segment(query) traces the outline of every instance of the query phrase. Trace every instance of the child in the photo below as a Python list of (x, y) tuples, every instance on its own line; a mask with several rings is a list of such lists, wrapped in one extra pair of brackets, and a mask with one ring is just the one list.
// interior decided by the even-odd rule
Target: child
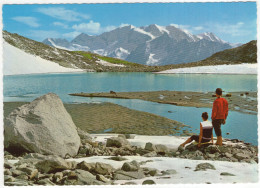
[(207, 112), (203, 112), (202, 115), (203, 122), (200, 123), (200, 134), (198, 135), (194, 135), (189, 138), (182, 144), (180, 146), (184, 147), (187, 144), (193, 141), (194, 139), (197, 143), (198, 141), (198, 147), (200, 147), (201, 143), (209, 142), (211, 140), (213, 145), (213, 136), (212, 132), (213, 128), (212, 124), (209, 120), (208, 122), (208, 114)]

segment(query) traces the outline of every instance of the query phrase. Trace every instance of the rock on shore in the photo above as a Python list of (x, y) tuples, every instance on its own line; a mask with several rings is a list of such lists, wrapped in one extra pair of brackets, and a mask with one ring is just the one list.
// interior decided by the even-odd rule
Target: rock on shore
[(64, 107), (63, 103), (57, 95), (52, 93), (50, 93), (36, 99), (29, 104), (26, 104), (16, 109), (5, 119), (4, 126), (4, 145), (7, 150), (16, 152), (34, 152), (44, 154), (48, 154), (57, 155), (63, 157), (67, 155), (74, 156), (77, 154), (80, 144), (80, 138), (77, 132), (76, 127), (72, 120), (72, 119)]

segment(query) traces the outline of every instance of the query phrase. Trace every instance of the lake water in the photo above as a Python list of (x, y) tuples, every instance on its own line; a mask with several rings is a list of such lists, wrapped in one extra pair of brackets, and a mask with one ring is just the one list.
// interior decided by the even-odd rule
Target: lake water
[[(133, 91), (151, 91), (166, 90), (189, 91), (194, 91), (203, 92), (214, 91), (217, 87), (221, 87), (225, 92), (240, 91), (257, 91), (257, 75), (220, 75), (198, 74), (175, 74), (163, 75), (148, 73), (66, 73), (64, 74), (48, 74), (26, 75), (4, 76), (4, 102), (15, 101), (31, 101), (36, 98), (49, 92), (53, 92), (59, 95), (63, 102), (69, 103), (94, 102), (112, 102), (136, 110), (148, 112), (179, 121), (187, 125), (193, 126), (190, 130), (197, 133), (199, 132), (199, 123), (201, 120), (201, 113), (206, 111), (211, 115), (211, 109), (207, 108), (184, 107), (165, 104), (161, 104), (139, 100), (108, 99), (104, 98), (88, 98), (69, 96), (68, 93), (87, 92), (108, 92), (111, 90), (118, 92)], [(237, 138), (257, 145), (257, 115), (244, 114), (231, 111), (229, 114), (227, 124), (222, 127), (224, 137), (229, 138)], [(231, 135), (225, 135), (228, 131)]]

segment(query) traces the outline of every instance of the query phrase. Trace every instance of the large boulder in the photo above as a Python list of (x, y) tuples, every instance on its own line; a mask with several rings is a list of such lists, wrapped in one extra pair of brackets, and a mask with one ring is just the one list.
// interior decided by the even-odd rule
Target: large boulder
[(50, 93), (36, 99), (30, 103), (22, 106), (16, 109), (5, 119), (4, 130), (4, 143), (5, 147), (11, 151), (16, 152), (21, 151), (34, 152), (44, 154), (48, 154), (57, 155), (63, 157), (67, 154), (74, 157), (77, 153), (80, 145), (80, 138), (77, 132), (76, 126), (73, 122), (71, 117), (66, 110), (62, 102), (56, 94)]

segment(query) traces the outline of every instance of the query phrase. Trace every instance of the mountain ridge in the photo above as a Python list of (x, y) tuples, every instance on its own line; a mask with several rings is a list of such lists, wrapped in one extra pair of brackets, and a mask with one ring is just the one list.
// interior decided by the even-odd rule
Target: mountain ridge
[[(69, 51), (49, 46), (40, 42), (34, 41), (30, 39), (24, 37), (17, 34), (13, 34), (3, 30), (3, 36), (4, 40), (13, 46), (22, 50), (27, 53), (56, 63), (63, 67), (72, 68), (84, 69), (85, 71), (106, 72), (157, 72), (172, 69), (200, 66), (217, 65), (230, 64), (253, 63), (257, 63), (257, 54), (256, 41), (252, 41), (239, 47), (222, 51), (215, 54), (210, 57), (205, 59), (201, 61), (181, 64), (168, 65), (160, 66), (150, 66), (133, 63), (123, 60), (110, 57), (107, 57), (92, 53), (83, 51)], [(156, 59), (152, 54), (150, 58), (156, 61)], [(165, 39), (167, 42), (167, 36), (165, 35)]]
[[(173, 25), (165, 26), (161, 26), (154, 24), (147, 26), (137, 27), (130, 25), (119, 27), (111, 31), (100, 34), (101, 35), (92, 36), (82, 33), (70, 41), (70, 46), (65, 47), (70, 50), (81, 50), (93, 52), (101, 55), (123, 59), (132, 62), (149, 65), (159, 65), (176, 64), (192, 62), (202, 60), (210, 56), (215, 53), (223, 50), (232, 48), (234, 46), (211, 33), (206, 33), (194, 35), (185, 30), (178, 28)], [(58, 42), (54, 45), (64, 47), (64, 44)], [(42, 42), (52, 46), (53, 44), (47, 43), (46, 39)], [(117, 52), (121, 50), (121, 54)]]

